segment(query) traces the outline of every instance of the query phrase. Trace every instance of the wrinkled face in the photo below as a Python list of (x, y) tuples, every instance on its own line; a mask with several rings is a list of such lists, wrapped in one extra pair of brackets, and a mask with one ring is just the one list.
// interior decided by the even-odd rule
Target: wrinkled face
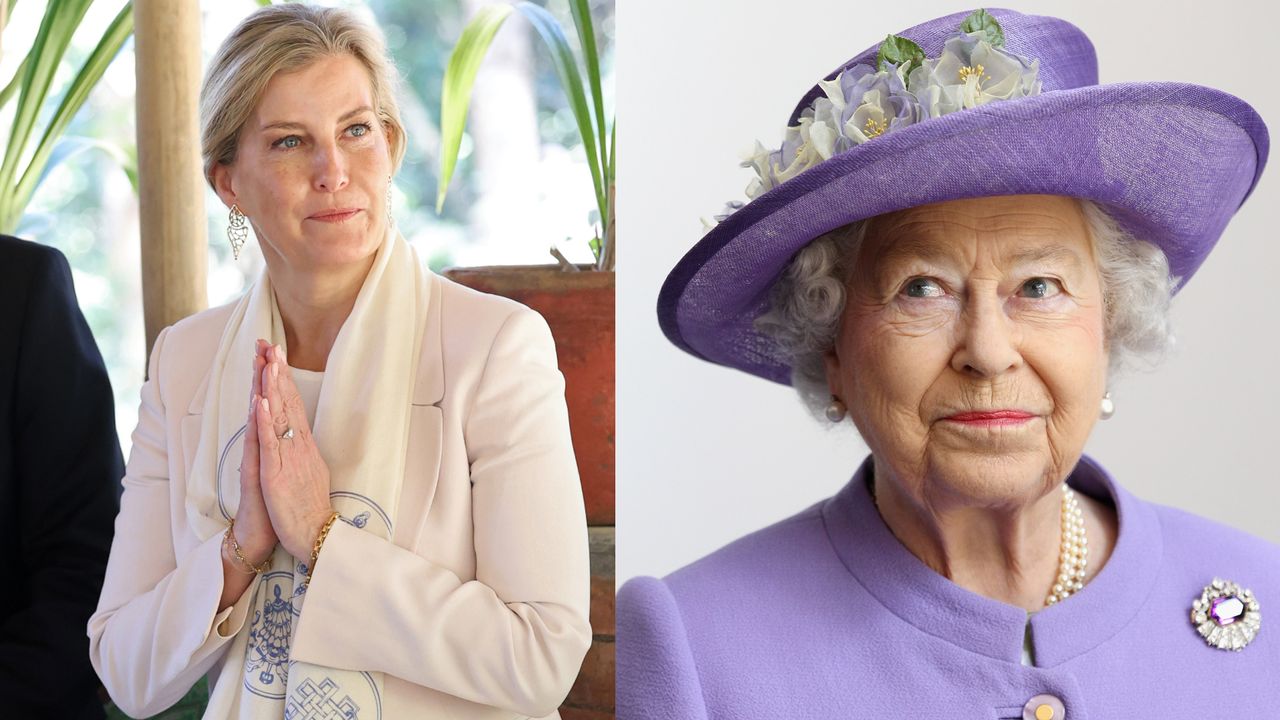
[(1075, 465), (1098, 414), (1108, 366), (1102, 289), (1085, 220), (1075, 199), (1052, 196), (1012, 196), (943, 202), (890, 214), (873, 220), (847, 283), (847, 304), (834, 349), (826, 361), (831, 392), (842, 399), (875, 457), (918, 502), (935, 502), (945, 497), (979, 505), (1019, 504), (1036, 499), (1061, 482)]
[(251, 221), (269, 266), (274, 270), (285, 264), (293, 271), (307, 272), (369, 260), (380, 245), (386, 225), (386, 198), (391, 170), (388, 129), (383, 128), (375, 112), (370, 76), (364, 66), (352, 55), (327, 56), (297, 71), (276, 74), (268, 84), (258, 106), (241, 131), (235, 163), (214, 168), (215, 187), (226, 204), (236, 203)]

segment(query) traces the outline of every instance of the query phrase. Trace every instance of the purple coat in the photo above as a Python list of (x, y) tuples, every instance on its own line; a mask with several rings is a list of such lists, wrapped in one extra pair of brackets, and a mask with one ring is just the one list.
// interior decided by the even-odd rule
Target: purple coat
[[(967, 591), (925, 566), (891, 534), (876, 510), (866, 486), (869, 460), (837, 495), (783, 521), (738, 540), (663, 579), (637, 577), (620, 588), (617, 609), (617, 715), (620, 720), (909, 718), (1020, 719), (1043, 703), (1062, 703), (1053, 720), (1065, 720), (1280, 718), (1280, 624), (1280, 547), (1188, 513), (1139, 500), (1120, 487), (1096, 464), (1085, 457), (1067, 481), (1076, 490), (1117, 506), (1120, 532), (1108, 563), (1080, 593), (1030, 617), (1036, 667), (1020, 664), (1027, 616), (1024, 610)], [(1190, 622), (1191, 603), (1216, 576), (1253, 590), (1264, 619), (1257, 637), (1239, 653), (1209, 647)]]

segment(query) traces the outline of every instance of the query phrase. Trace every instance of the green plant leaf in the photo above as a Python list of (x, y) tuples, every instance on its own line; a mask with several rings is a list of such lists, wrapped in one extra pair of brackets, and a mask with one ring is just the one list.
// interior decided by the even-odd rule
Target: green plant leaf
[(451, 55), (443, 77), (441, 107), (441, 133), (439, 181), (436, 208), (437, 213), (441, 212), (456, 164), (467, 117), (474, 81), (480, 65), (496, 33), (513, 11), (513, 6), (503, 4), (482, 8), (465, 28)]
[(597, 137), (600, 141), (600, 164), (604, 171), (604, 175), (607, 181), (610, 162), (609, 153), (611, 149), (605, 144), (606, 131), (600, 69), (600, 61), (593, 24), (587, 0), (570, 0), (569, 3), (582, 50), (592, 97), (597, 129)]
[(71, 83), (49, 122), (32, 158), (14, 193), (18, 206), (25, 207), (44, 172), (44, 166), (48, 162), (57, 142), (134, 29), (133, 4), (129, 1), (119, 12), (107, 28), (104, 34)]
[(610, 125), (609, 150), (608, 152), (609, 162), (606, 173), (608, 184), (613, 184), (616, 177), (616, 141), (616, 114)]
[(603, 168), (597, 155), (597, 147), (606, 140), (601, 136), (597, 139), (592, 126), (591, 110), (588, 106), (581, 76), (571, 49), (561, 27), (554, 17), (544, 9), (525, 0), (515, 6), (531, 23), (551, 52), (551, 56), (562, 86), (566, 93), (582, 139), (592, 177), (599, 211), (602, 219), (607, 218), (607, 192), (603, 178)]
[(442, 90), (440, 176), (437, 200), (437, 213), (441, 211), (456, 163), (476, 73), (496, 33), (513, 10), (519, 11), (528, 20), (549, 49), (557, 75), (566, 94), (582, 139), (592, 177), (598, 207), (603, 217), (607, 211), (603, 172), (590, 110), (577, 64), (562, 28), (552, 15), (542, 8), (529, 2), (520, 2), (513, 6), (501, 5), (484, 7), (466, 27), (451, 56), (445, 74)]
[(886, 63), (891, 63), (900, 68), (904, 78), (925, 60), (925, 53), (919, 45), (906, 38), (889, 34), (880, 46), (877, 55), (876, 66), (878, 70), (885, 70)]
[(960, 31), (966, 33), (978, 32), (983, 34), (986, 41), (993, 47), (1003, 46), (1005, 41), (1001, 27), (994, 17), (989, 14), (983, 9), (978, 9), (969, 15), (961, 24)]
[(46, 100), (55, 73), (75, 32), (92, 0), (62, 0), (48, 5), (28, 56), (32, 61), (27, 63), (22, 79), (9, 137), (0, 171), (0, 232), (12, 231), (23, 205), (18, 200), (14, 179), (19, 161), (25, 150), (39, 113)]
[(15, 71), (13, 78), (10, 81), (0, 92), (0, 107), (6, 105), (20, 86), (22, 78), (25, 74), (26, 67), (30, 57), (29, 54)]
[(596, 253), (597, 269), (601, 270), (610, 271), (614, 269), (614, 246), (616, 242), (616, 233), (610, 233), (610, 225), (615, 220), (616, 206), (615, 172), (616, 168), (616, 115), (611, 122), (609, 142), (609, 165), (606, 169), (606, 194), (608, 206), (605, 220), (601, 226), (601, 238), (599, 251)]

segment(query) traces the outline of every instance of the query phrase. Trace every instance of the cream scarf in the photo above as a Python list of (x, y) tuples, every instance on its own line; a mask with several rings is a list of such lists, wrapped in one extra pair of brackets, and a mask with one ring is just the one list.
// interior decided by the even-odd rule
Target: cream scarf
[[(390, 540), (404, 473), (412, 393), (419, 357), (430, 276), (400, 233), (390, 230), (384, 240), (350, 314), (339, 333), (327, 361), (312, 433), (330, 472), (333, 506), (347, 523)], [(256, 579), (245, 624), (230, 644), (204, 718), (294, 719), (340, 717), (381, 718), (382, 674), (318, 667), (289, 659), (292, 636), (306, 596), (301, 582), (308, 558), (294, 558), (277, 545), (269, 571)], [(285, 336), (270, 280), (265, 270), (236, 306), (222, 335), (210, 372), (198, 444), (186, 491), (186, 509), (190, 525), (203, 540), (222, 534), (239, 504), (239, 467), (250, 394), (255, 341), (259, 337), (284, 346)]]

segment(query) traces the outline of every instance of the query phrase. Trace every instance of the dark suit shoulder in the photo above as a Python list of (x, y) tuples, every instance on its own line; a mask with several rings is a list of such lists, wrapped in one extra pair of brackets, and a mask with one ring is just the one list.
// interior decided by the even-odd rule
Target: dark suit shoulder
[(47, 363), (33, 363), (31, 358), (60, 356), (69, 353), (80, 354), (91, 360), (92, 367), (105, 378), (105, 369), (92, 335), (77, 302), (70, 266), (64, 255), (55, 248), (0, 234), (0, 303), (11, 311), (0, 314), (0, 378), (15, 378), (32, 373), (44, 374)]
[(5, 235), (0, 235), (0, 296), (6, 305), (13, 307), (15, 303), (22, 303), (16, 307), (25, 307), (28, 296), (34, 291), (47, 287), (56, 282), (58, 291), (74, 290), (70, 280), (70, 267), (64, 255), (55, 248)]
[(65, 262), (65, 258), (61, 252), (53, 247), (7, 235), (0, 235), (0, 257), (4, 260), (3, 267), (9, 267), (11, 262), (16, 263), (22, 262), (27, 263), (26, 267), (36, 267), (44, 263), (61, 259)]

